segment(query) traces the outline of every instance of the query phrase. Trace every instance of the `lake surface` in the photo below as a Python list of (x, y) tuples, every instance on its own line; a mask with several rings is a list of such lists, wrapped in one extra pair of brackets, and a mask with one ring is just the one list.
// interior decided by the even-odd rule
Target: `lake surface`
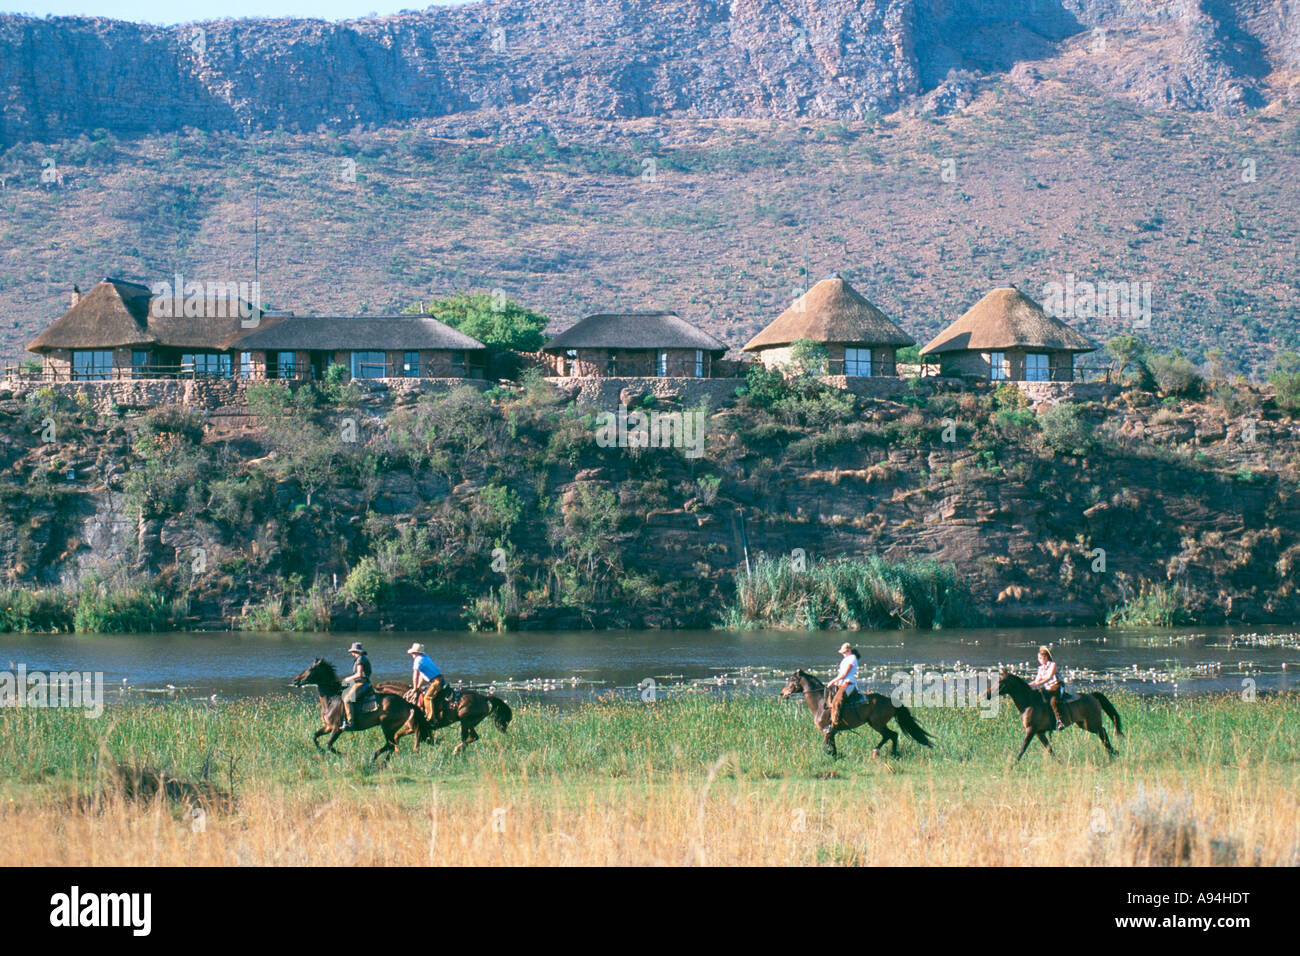
[(360, 639), (366, 646), (377, 678), (409, 678), (408, 645), (420, 641), (453, 682), (494, 689), (507, 698), (572, 703), (612, 692), (631, 695), (650, 678), (663, 695), (691, 688), (776, 694), (786, 674), (798, 667), (828, 676), (838, 659), (836, 649), (846, 638), (862, 650), (861, 683), (887, 693), (894, 684), (891, 675), (921, 665), (926, 672), (942, 673), (1012, 664), (1023, 674), (1032, 668), (1037, 646), (1051, 643), (1072, 687), (1118, 687), (1141, 693), (1180, 695), (1241, 689), (1248, 678), (1260, 692), (1300, 689), (1300, 627), (1248, 631), (1222, 628), (1116, 630), (1085, 628), (955, 630), (936, 632), (796, 632), (654, 631), (490, 634), (480, 633), (333, 633), (315, 634), (185, 633), (101, 636), (73, 635), (0, 635), (0, 668), (25, 664), (29, 671), (102, 671), (110, 704), (113, 700), (226, 698), (315, 693), (288, 687), (290, 679), (320, 654), (345, 669), (349, 642)]

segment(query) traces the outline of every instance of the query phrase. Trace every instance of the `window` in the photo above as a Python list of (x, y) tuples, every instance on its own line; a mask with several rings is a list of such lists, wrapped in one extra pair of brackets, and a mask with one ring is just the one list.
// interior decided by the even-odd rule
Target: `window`
[(132, 367), (134, 377), (139, 378), (147, 377), (151, 371), (150, 352), (147, 350), (133, 350), (132, 355)]
[(1025, 377), (1026, 381), (1050, 381), (1051, 375), (1049, 365), (1049, 355), (1040, 353), (1031, 353), (1026, 356), (1026, 372)]
[(113, 365), (113, 352), (109, 350), (97, 351), (73, 351), (72, 378), (76, 380), (107, 380), (112, 377)]
[(566, 350), (565, 356), (567, 376), (576, 376), (579, 374), (577, 364), (578, 355), (577, 350)]
[(277, 378), (290, 379), (296, 378), (296, 362), (297, 354), (293, 351), (281, 351), (276, 354)]
[(998, 381), (1009, 379), (1009, 368), (1005, 353), (1001, 352), (994, 352), (989, 355), (991, 380)]
[(253, 378), (253, 366), (252, 353), (246, 351), (240, 353), (240, 378), (245, 380)]
[(700, 378), (704, 378), (704, 354), (703, 350), (695, 350), (695, 377)]
[(228, 354), (204, 353), (183, 353), (182, 358), (182, 371), (198, 376), (199, 375), (230, 377), (232, 369), (232, 356)]
[(612, 377), (617, 377), (617, 359), (614, 353), (610, 352), (607, 358), (606, 371), (606, 375)]
[(418, 351), (408, 351), (404, 353), (403, 368), (403, 374), (405, 377), (418, 378), (420, 375), (420, 360)]
[(387, 376), (387, 360), (386, 353), (381, 351), (352, 351), (352, 378), (365, 379), (382, 378)]
[(668, 351), (660, 351), (658, 353), (656, 373), (658, 377), (668, 377)]
[(466, 373), (466, 354), (462, 351), (452, 352), (450, 356), (452, 375), (456, 377), (464, 377)]
[(845, 375), (851, 377), (870, 377), (872, 373), (872, 359), (871, 350), (867, 348), (845, 348)]

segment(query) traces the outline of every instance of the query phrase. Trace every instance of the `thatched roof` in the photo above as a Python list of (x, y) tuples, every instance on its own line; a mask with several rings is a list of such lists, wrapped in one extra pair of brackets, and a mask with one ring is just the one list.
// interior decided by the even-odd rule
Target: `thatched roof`
[(27, 346), (28, 351), (38, 352), (59, 349), (111, 348), (153, 344), (155, 340), (147, 325), (150, 290), (145, 286), (122, 280), (109, 278), (97, 284), (66, 312)]
[(417, 315), (392, 316), (297, 316), (282, 319), (269, 326), (250, 331), (235, 343), (240, 350), (316, 350), (331, 351), (354, 350), (449, 350), (468, 351), (485, 349), (485, 344), (429, 316)]
[(915, 344), (914, 340), (855, 290), (842, 277), (832, 276), (818, 282), (744, 346), (743, 351), (752, 351), (770, 347), (787, 346), (804, 338), (815, 342), (865, 346), (907, 346)]
[(1026, 348), (1056, 351), (1084, 352), (1093, 351), (1098, 347), (1081, 334), (1049, 314), (1035, 301), (1013, 286), (994, 289), (986, 295), (922, 349), (920, 354), (927, 355), (963, 351), (988, 351)]
[(588, 316), (542, 346), (544, 351), (585, 348), (624, 349), (695, 349), (713, 352), (726, 352), (726, 344), (682, 319), (674, 312), (646, 312), (642, 313), (602, 313)]
[(110, 277), (99, 283), (31, 343), (27, 350), (37, 352), (60, 348), (77, 349), (103, 349), (133, 346), (224, 350), (250, 329), (245, 326), (246, 316), (258, 315), (258, 329), (280, 320), (275, 313), (254, 310), (251, 305), (236, 298), (217, 298), (201, 300), (202, 314), (194, 316), (157, 314), (175, 308), (175, 304), (153, 297), (149, 286)]

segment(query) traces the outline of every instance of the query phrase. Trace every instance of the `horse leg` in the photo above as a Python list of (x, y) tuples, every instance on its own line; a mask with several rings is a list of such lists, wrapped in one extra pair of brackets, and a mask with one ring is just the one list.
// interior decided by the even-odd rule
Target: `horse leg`
[(329, 732), (329, 728), (323, 726), (315, 732), (312, 739), (315, 747), (318, 751), (324, 752), (319, 742), (319, 738), (323, 735)]
[(886, 726), (885, 731), (889, 736), (892, 750), (891, 752), (894, 757), (898, 756), (899, 752), (899, 734)]
[(1117, 752), (1112, 743), (1104, 726), (1099, 724), (1096, 731), (1110, 756), (1115, 756)]
[(1035, 731), (1032, 728), (1027, 730), (1024, 740), (1015, 760), (1018, 763), (1025, 753), (1029, 744), (1033, 739), (1035, 735)]
[(880, 739), (877, 744), (873, 749), (872, 754), (873, 759), (879, 757), (881, 748), (887, 743), (889, 739), (887, 729), (885, 730), (879, 730), (880, 735)]
[(461, 742), (453, 749), (453, 755), (459, 753), (471, 743), (475, 742), (479, 737), (473, 728), (473, 724), (468, 724), (462, 721), (461, 728)]
[(386, 743), (372, 756), (372, 760), (378, 760), (381, 755), (392, 754), (396, 749), (396, 741), (392, 732), (386, 724), (380, 723), (381, 729), (385, 737)]
[(1053, 759), (1059, 759), (1055, 753), (1045, 731), (1039, 731), (1037, 735), (1040, 741), (1047, 751), (1049, 755), (1053, 757)]
[(828, 729), (824, 735), (823, 750), (833, 758), (837, 758), (838, 754), (834, 739), (836, 732), (832, 729)]

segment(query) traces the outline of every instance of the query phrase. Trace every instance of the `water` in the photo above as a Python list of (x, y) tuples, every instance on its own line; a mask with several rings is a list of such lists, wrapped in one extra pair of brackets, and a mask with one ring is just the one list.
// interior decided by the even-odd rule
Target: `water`
[(187, 633), (101, 636), (71, 635), (0, 635), (0, 669), (23, 662), (29, 671), (103, 671), (110, 704), (115, 700), (232, 698), (315, 692), (291, 689), (288, 682), (319, 654), (346, 670), (350, 641), (363, 640), (378, 678), (409, 679), (408, 645), (418, 640), (454, 682), (494, 689), (507, 698), (573, 703), (608, 693), (632, 694), (650, 678), (662, 694), (690, 687), (776, 693), (784, 676), (798, 666), (828, 676), (838, 660), (836, 649), (846, 638), (860, 648), (862, 684), (887, 693), (894, 685), (890, 675), (919, 665), (934, 672), (1012, 664), (1023, 674), (1032, 668), (1038, 645), (1051, 642), (1072, 688), (1118, 687), (1141, 693), (1180, 695), (1229, 690), (1240, 692), (1248, 678), (1260, 692), (1300, 687), (1300, 627), (1245, 632), (1228, 629), (989, 629), (934, 632), (811, 633), (700, 631), (648, 631), (496, 634), (468, 633), (199, 634)]

